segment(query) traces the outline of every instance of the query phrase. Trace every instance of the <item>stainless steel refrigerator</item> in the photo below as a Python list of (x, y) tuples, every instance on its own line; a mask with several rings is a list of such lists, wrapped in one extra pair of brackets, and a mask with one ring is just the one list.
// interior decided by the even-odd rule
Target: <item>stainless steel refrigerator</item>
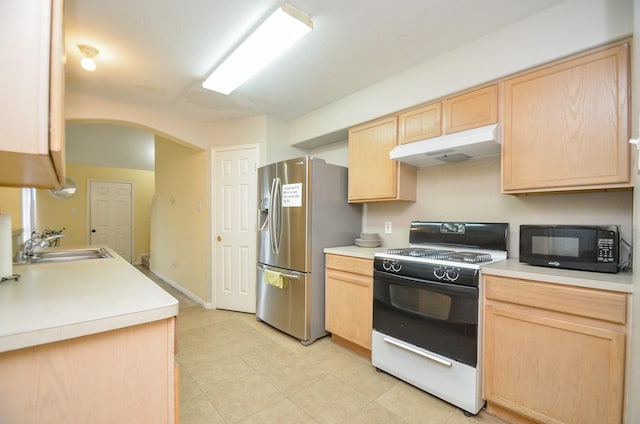
[(324, 247), (352, 245), (361, 230), (361, 205), (347, 203), (347, 168), (329, 164), (321, 159), (308, 156), (274, 163), (258, 169), (258, 205), (256, 314), (257, 318), (298, 339), (306, 345), (327, 334), (325, 330), (325, 320)]

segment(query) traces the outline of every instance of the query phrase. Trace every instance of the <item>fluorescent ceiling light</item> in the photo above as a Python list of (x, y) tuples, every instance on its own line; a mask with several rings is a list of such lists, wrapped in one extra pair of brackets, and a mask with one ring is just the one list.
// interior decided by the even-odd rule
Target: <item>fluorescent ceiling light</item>
[(230, 93), (276, 58), (313, 28), (313, 23), (303, 12), (287, 3), (285, 3), (264, 21), (202, 84), (204, 88), (224, 94)]

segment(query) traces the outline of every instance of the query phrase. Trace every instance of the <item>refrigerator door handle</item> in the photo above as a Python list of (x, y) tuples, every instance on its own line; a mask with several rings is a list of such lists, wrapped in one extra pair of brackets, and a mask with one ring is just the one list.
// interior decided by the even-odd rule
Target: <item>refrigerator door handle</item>
[(273, 201), (271, 213), (273, 229), (272, 235), (273, 239), (273, 252), (278, 256), (280, 249), (282, 226), (282, 212), (281, 189), (281, 182), (279, 177), (275, 177), (274, 182), (272, 199), (272, 203)]
[(272, 254), (275, 254), (274, 239), (274, 235), (273, 222), (275, 221), (274, 212), (275, 214), (274, 203), (274, 195), (275, 177), (272, 181), (269, 198), (268, 226), (269, 239), (270, 249)]
[[(300, 275), (296, 274), (280, 273), (280, 274), (283, 278), (299, 280), (300, 279)], [(270, 269), (260, 264), (258, 266), (261, 270), (265, 270)]]

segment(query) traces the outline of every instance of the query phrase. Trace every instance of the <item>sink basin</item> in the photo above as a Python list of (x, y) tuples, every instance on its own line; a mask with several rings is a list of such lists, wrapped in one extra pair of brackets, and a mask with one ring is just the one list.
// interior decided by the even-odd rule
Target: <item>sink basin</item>
[(112, 257), (106, 249), (102, 248), (84, 248), (80, 249), (56, 250), (35, 252), (30, 256), (27, 257), (23, 263), (31, 264), (36, 263), (66, 262), (84, 260), (106, 258)]

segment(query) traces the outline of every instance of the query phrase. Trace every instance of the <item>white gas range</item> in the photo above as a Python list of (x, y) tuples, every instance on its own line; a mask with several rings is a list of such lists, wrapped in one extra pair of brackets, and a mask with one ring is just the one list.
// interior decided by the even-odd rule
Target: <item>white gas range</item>
[(372, 352), (373, 365), (459, 407), (467, 414), (477, 414), (485, 403), (481, 398), (479, 360), (479, 277), (481, 266), (507, 259), (508, 223), (464, 223), (415, 221), (411, 223), (410, 246), (376, 254), (374, 258), (374, 290)]

